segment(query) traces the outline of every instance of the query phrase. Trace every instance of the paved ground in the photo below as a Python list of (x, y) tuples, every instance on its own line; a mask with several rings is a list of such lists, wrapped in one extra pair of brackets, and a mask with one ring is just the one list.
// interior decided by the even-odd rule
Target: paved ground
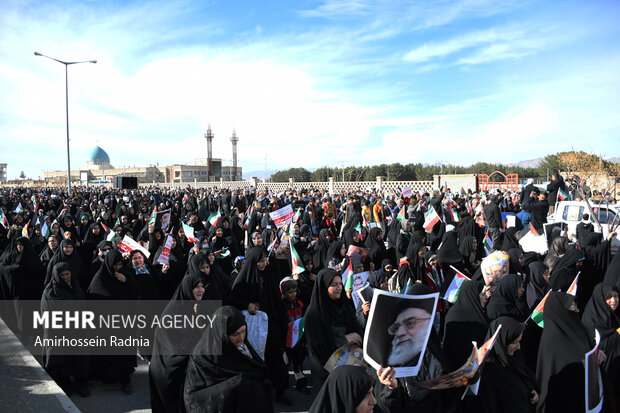
[[(139, 360), (137, 369), (132, 378), (134, 393), (130, 395), (122, 394), (119, 384), (110, 385), (92, 381), (90, 387), (92, 393), (90, 397), (84, 398), (75, 393), (69, 398), (55, 382), (49, 377), (40, 364), (40, 357), (36, 358), (31, 355), (0, 318), (0, 389), (0, 411), (39, 412), (103, 413), (150, 412), (150, 400), (148, 380), (148, 366), (145, 361)], [(275, 411), (288, 413), (307, 412), (318, 390), (311, 388), (311, 395), (306, 395), (292, 388), (285, 393), (293, 402), (293, 406), (286, 406), (276, 402)], [(290, 371), (290, 383), (294, 388), (294, 376)], [(307, 369), (306, 374), (311, 374)]]
[(35, 359), (23, 346), (0, 318), (0, 384), (0, 411), (7, 412), (78, 412), (80, 411), (48, 375)]
[[(148, 366), (146, 362), (139, 360), (138, 367), (132, 378), (132, 382), (134, 389), (134, 394), (130, 395), (126, 395), (120, 391), (120, 384), (108, 385), (98, 382), (91, 382), (91, 396), (87, 398), (83, 398), (77, 394), (72, 394), (71, 399), (80, 410), (85, 413), (95, 413), (128, 412), (137, 413), (150, 412), (150, 401), (148, 379)], [(294, 406), (287, 406), (280, 404), (276, 404), (275, 409), (276, 412), (307, 412), (314, 398), (316, 392), (306, 395), (293, 389), (287, 391), (288, 397), (294, 402)], [(294, 379), (291, 373), (291, 383), (293, 383)], [(306, 371), (307, 375), (311, 372)]]

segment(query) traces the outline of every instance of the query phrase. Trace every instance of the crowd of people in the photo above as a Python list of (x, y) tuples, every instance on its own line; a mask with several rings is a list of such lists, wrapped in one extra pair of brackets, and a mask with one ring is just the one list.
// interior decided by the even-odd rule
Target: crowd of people
[[(130, 395), (138, 354), (148, 360), (151, 403), (153, 412), (202, 411), (241, 412), (272, 412), (274, 401), (292, 404), (297, 394), (319, 389), (310, 412), (424, 411), (429, 412), (564, 412), (585, 410), (584, 355), (594, 347), (595, 328), (602, 337), (597, 359), (602, 375), (605, 411), (620, 411), (620, 323), (619, 319), (620, 255), (611, 256), (610, 236), (604, 239), (585, 218), (574, 235), (560, 230), (549, 235), (547, 254), (525, 251), (518, 240), (532, 228), (540, 231), (563, 183), (557, 174), (546, 192), (530, 184), (520, 191), (477, 192), (444, 188), (404, 197), (400, 191), (383, 192), (355, 189), (334, 195), (310, 188), (271, 194), (267, 189), (169, 189), (153, 187), (133, 190), (77, 187), (69, 194), (61, 188), (5, 188), (0, 191), (0, 316), (22, 338), (32, 333), (21, 316), (21, 300), (41, 300), (41, 309), (54, 309), (56, 300), (170, 300), (170, 306), (177, 302), (221, 301), (216, 328), (179, 338), (156, 329), (151, 348), (136, 348), (136, 355), (62, 356), (47, 348), (41, 364), (67, 393), (75, 391), (88, 398), (93, 382), (119, 383), (121, 390)], [(340, 366), (330, 372), (324, 367), (334, 351), (346, 344), (362, 346), (371, 303), (354, 307), (351, 290), (343, 286), (343, 273), (350, 268), (355, 272), (368, 272), (369, 287), (412, 296), (438, 292), (441, 298), (418, 376), (396, 378), (394, 368), (384, 366), (371, 372), (358, 366)], [(475, 342), (482, 344), (502, 325), (501, 332), (482, 369), (478, 395), (461, 398), (464, 388), (430, 390), (417, 384), (453, 371), (465, 363)], [(491, 251), (503, 251), (510, 257), (508, 274), (491, 281), (482, 275), (481, 263)], [(266, 343), (261, 352), (249, 343), (247, 319), (259, 312), (267, 313)], [(290, 205), (296, 213), (291, 223), (279, 228), (269, 214)], [(453, 304), (443, 298), (457, 271), (467, 276)], [(303, 317), (305, 329), (297, 344), (287, 347), (288, 327)], [(190, 355), (164, 354), (161, 349), (180, 339), (194, 348)], [(134, 239), (150, 254), (118, 251), (123, 237)], [(393, 336), (416, 327), (407, 312), (390, 329)], [(529, 317), (546, 295), (543, 329)], [(170, 210), (170, 222), (163, 230), (153, 214)], [(347, 254), (351, 246), (368, 249), (364, 260)], [(515, 214), (514, 225), (507, 228), (502, 212)], [(577, 294), (566, 293), (579, 272)], [(437, 213), (438, 221), (429, 225), (429, 213)], [(183, 227), (192, 229), (195, 240), (190, 241)], [(169, 253), (164, 251), (167, 237), (173, 238)], [(294, 372), (294, 389), (290, 389), (289, 368)], [(292, 262), (291, 244), (301, 261)], [(167, 263), (161, 264), (157, 258), (168, 253)]]

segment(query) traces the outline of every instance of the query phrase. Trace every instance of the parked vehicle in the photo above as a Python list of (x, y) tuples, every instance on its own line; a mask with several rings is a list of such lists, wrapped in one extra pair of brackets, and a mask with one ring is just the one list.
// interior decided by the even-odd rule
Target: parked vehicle
[[(620, 233), (620, 205), (616, 204), (594, 203), (590, 200), (591, 213), (585, 201), (562, 201), (557, 204), (557, 207), (553, 214), (549, 215), (547, 218), (548, 223), (553, 223), (560, 222), (566, 225), (566, 229), (569, 234), (576, 235), (576, 227), (582, 220), (584, 214), (590, 214), (590, 220), (594, 225), (595, 231), (603, 233), (605, 239), (610, 233), (617, 228)], [(615, 255), (620, 248), (620, 239), (618, 233), (611, 241), (611, 254)], [(592, 211), (594, 215), (592, 218)]]

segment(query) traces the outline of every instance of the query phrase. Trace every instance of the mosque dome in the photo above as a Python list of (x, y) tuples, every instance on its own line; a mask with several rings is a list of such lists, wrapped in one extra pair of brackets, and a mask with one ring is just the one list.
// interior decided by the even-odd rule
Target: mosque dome
[(110, 162), (110, 158), (108, 154), (100, 147), (96, 146), (91, 153), (89, 160), (95, 164), (109, 164)]

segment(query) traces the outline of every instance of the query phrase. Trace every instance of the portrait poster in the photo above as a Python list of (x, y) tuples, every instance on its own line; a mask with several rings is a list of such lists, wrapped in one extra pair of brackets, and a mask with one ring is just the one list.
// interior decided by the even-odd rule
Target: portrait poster
[(414, 296), (391, 293), (376, 289), (373, 294), (370, 311), (364, 337), (364, 358), (373, 368), (377, 369), (381, 366), (395, 368), (396, 377), (408, 377), (417, 375), (421, 365), (433, 324), (439, 293)]

